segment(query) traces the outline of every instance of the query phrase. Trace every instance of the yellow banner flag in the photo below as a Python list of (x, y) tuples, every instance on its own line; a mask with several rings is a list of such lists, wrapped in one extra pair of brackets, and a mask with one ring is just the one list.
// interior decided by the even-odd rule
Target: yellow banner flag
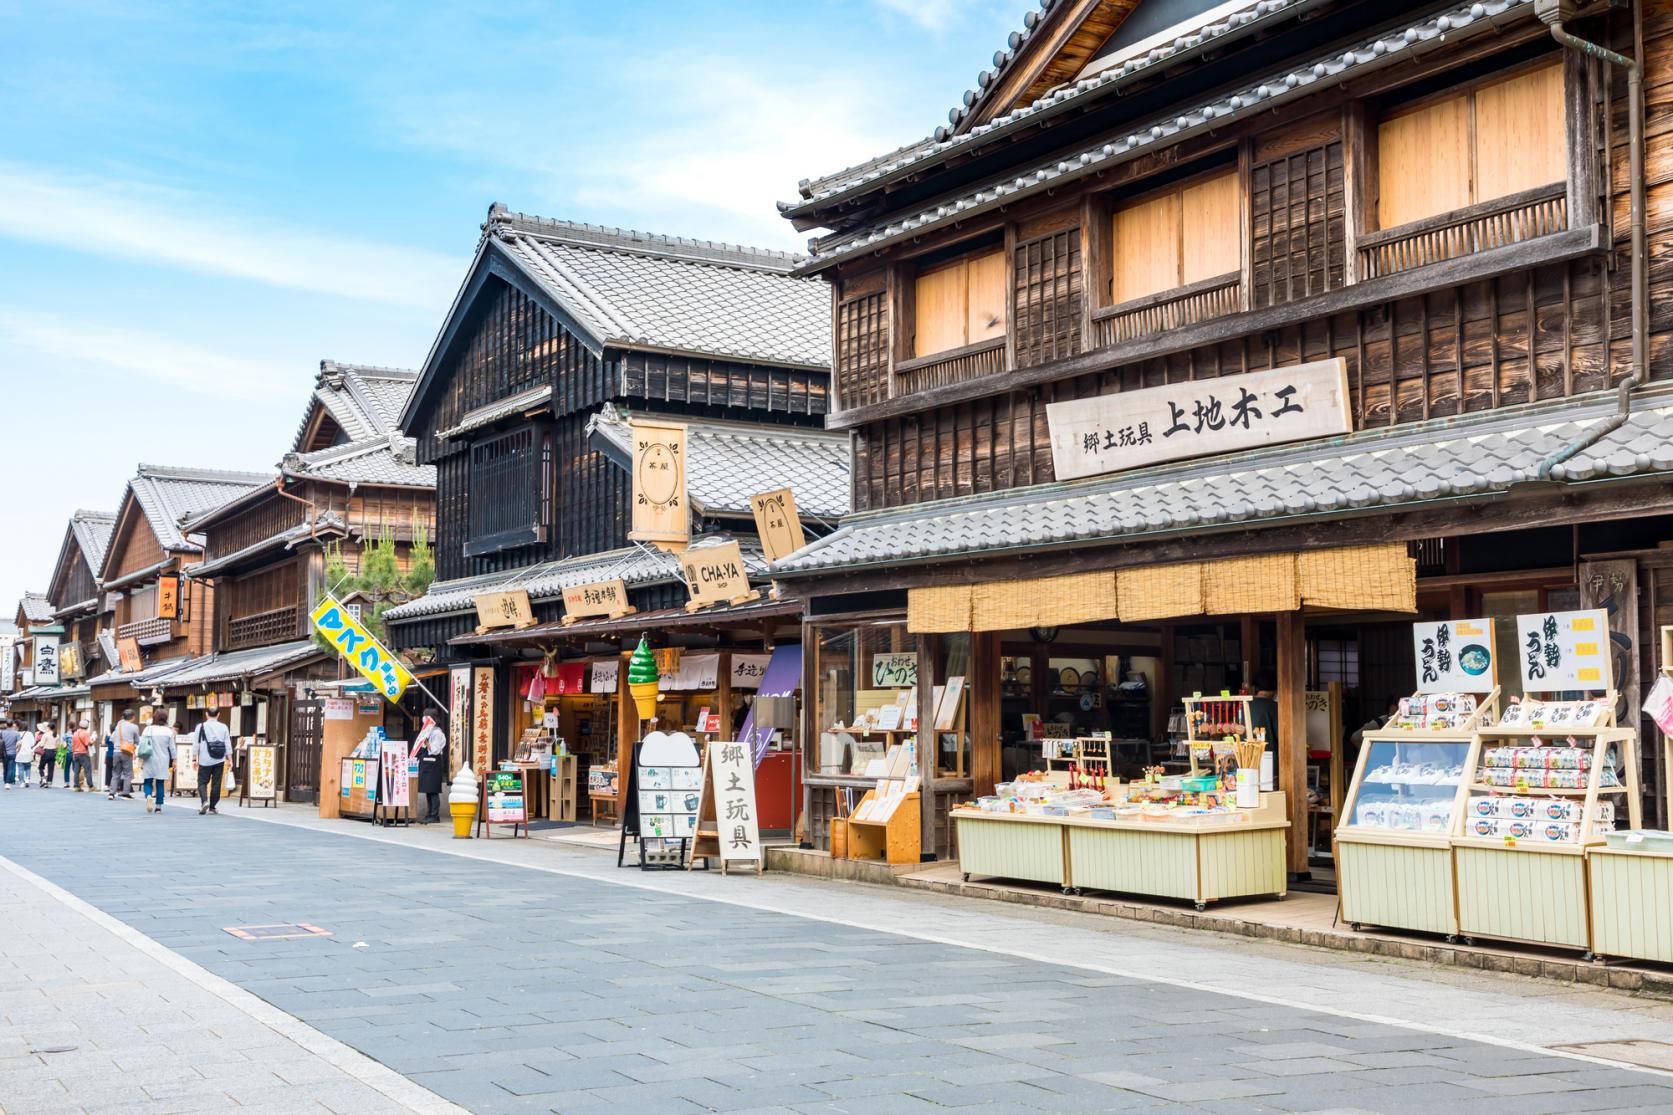
[(391, 702), (397, 702), (413, 679), (409, 671), (337, 601), (327, 598), (312, 611), (311, 618), (314, 626), (360, 674), (373, 684)]

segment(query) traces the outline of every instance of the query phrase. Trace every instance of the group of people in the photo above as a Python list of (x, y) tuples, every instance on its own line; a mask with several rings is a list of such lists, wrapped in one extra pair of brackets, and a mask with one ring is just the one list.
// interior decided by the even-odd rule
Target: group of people
[[(51, 788), (56, 769), (63, 768), (65, 788), (70, 788), (73, 780), (75, 792), (97, 792), (92, 771), (92, 734), (90, 720), (83, 718), (68, 735), (60, 735), (51, 721), (32, 729), (15, 720), (0, 727), (0, 764), (6, 789), (31, 788), (33, 777), (38, 771), (40, 788)], [(177, 735), (166, 719), (153, 719), (142, 729), (134, 709), (127, 709), (105, 738), (104, 790), (108, 799), (131, 799), (137, 762), (147, 813), (160, 813), (164, 807), (166, 784), (177, 755)], [(217, 814), (227, 764), (234, 751), (230, 732), (215, 709), (207, 711), (207, 719), (190, 734), (197, 770), (199, 814)]]

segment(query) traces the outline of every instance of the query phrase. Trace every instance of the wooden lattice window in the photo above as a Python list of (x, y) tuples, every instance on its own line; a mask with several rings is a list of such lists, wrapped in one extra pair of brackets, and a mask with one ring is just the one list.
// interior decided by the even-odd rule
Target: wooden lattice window
[(1080, 230), (1077, 226), (1018, 243), (1014, 254), (1014, 320), (1016, 324), (1016, 366), (1034, 366), (1078, 354), (1081, 350), (1081, 328), (1083, 309), (1083, 273), (1080, 246)]
[(855, 297), (843, 301), (838, 308), (838, 406), (847, 409), (879, 402), (887, 398), (888, 340), (886, 294), (879, 292)]
[(465, 549), (467, 557), (545, 541), (550, 514), (550, 441), (530, 426), (475, 443), (470, 449), (470, 480), (467, 500), (469, 531)]
[(1251, 224), (1252, 300), (1255, 308), (1279, 304), (1342, 287), (1344, 280), (1345, 246), (1345, 207), (1343, 147), (1339, 139), (1253, 165), (1251, 172)]

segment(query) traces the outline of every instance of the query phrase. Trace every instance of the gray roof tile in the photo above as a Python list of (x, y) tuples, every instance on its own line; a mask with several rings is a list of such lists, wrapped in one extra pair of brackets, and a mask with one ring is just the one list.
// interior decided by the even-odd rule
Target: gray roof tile
[(386, 436), (398, 432), (398, 419), (417, 380), (417, 371), (322, 360), (311, 397), (292, 445), (293, 450), (298, 450), (316, 405), (325, 408), (350, 441)]
[(100, 512), (77, 509), (72, 516), (71, 526), (89, 568), (96, 574), (102, 565), (114, 528), (116, 517), (115, 512)]
[(179, 525), (184, 517), (216, 508), (253, 488), (271, 482), (271, 475), (207, 469), (179, 468), (141, 464), (135, 477), (129, 481), (129, 489), (139, 504), (158, 540), (165, 550), (197, 549), (198, 545), (183, 534)]
[(290, 453), (281, 461), (281, 468), (288, 475), (362, 484), (433, 488), (436, 482), (434, 466), (417, 464), (415, 441), (397, 434), (386, 434), (304, 454)]
[(51, 623), (53, 619), (53, 608), (47, 594), (43, 592), (25, 592), (20, 599), (20, 607), (28, 623)]
[(286, 643), (200, 657), (179, 669), (170, 671), (155, 680), (164, 688), (186, 687), (226, 682), (239, 678), (266, 675), (327, 655), (311, 638)]

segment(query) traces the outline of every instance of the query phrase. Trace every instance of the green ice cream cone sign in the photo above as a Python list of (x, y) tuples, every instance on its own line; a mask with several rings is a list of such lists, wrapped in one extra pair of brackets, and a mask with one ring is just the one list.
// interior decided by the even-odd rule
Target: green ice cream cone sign
[(642, 636), (628, 663), (628, 676), (629, 688), (637, 707), (639, 720), (655, 719), (659, 682), (659, 676), (654, 655), (648, 646), (646, 639)]

